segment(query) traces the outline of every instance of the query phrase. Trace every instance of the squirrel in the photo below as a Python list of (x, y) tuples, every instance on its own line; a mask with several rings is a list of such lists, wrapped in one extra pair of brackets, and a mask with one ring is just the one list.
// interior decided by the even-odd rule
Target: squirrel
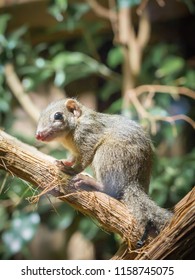
[[(68, 98), (53, 102), (41, 113), (37, 128), (36, 135), (37, 140), (49, 142), (49, 141), (56, 140), (62, 144), (70, 152), (72, 156), (70, 160), (58, 160), (56, 161), (61, 170), (71, 175), (76, 175), (75, 183), (77, 186), (88, 185), (92, 188), (105, 193), (125, 203), (135, 217), (139, 225), (143, 230), (143, 234), (142, 239), (137, 243), (138, 247), (142, 246), (149, 232), (153, 236), (158, 234), (172, 216), (171, 212), (158, 206), (147, 194), (150, 181), (152, 162), (152, 148), (151, 141), (140, 125), (124, 116), (100, 113), (86, 107), (75, 99)], [(96, 180), (78, 173), (82, 172), (88, 165), (92, 166)]]

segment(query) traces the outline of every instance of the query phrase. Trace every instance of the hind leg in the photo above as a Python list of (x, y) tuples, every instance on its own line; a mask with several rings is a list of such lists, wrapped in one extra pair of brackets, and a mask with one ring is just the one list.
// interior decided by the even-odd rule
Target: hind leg
[(95, 180), (94, 178), (87, 175), (81, 174), (79, 174), (75, 176), (72, 180), (73, 181), (75, 186), (78, 188), (89, 187), (98, 191), (103, 191), (103, 185)]

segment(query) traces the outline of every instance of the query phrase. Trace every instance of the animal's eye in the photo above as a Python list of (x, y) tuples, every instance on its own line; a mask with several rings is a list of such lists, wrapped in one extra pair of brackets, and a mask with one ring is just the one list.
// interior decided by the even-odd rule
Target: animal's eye
[(56, 112), (54, 115), (54, 120), (62, 120), (63, 118), (63, 114), (59, 112)]

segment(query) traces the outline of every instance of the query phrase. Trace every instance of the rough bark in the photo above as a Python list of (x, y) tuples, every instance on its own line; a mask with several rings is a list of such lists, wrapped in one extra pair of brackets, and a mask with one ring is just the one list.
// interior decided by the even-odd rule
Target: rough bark
[(195, 186), (174, 208), (174, 215), (172, 220), (168, 226), (154, 239), (150, 243), (143, 247), (138, 251), (129, 252), (127, 245), (124, 242), (112, 259), (139, 259), (143, 260), (172, 259), (194, 259), (195, 255)]
[(45, 193), (50, 193), (54, 196), (66, 202), (76, 209), (89, 216), (96, 219), (105, 230), (117, 233), (133, 247), (140, 235), (139, 230), (136, 225), (136, 221), (128, 209), (124, 204), (105, 194), (100, 192), (94, 191), (76, 189), (73, 182), (71, 182), (72, 177), (60, 171), (55, 163), (55, 159), (40, 152), (35, 148), (18, 141), (18, 140), (2, 131), (0, 131), (0, 168), (5, 170), (12, 174), (29, 182), (36, 188), (38, 187), (41, 191), (41, 196)]
[(195, 248), (195, 187), (175, 208), (175, 214), (170, 224), (152, 241), (140, 249), (136, 250), (136, 243), (140, 236), (140, 231), (133, 215), (124, 204), (114, 199), (103, 193), (95, 191), (76, 189), (73, 182), (71, 181), (72, 177), (61, 172), (55, 164), (55, 159), (40, 152), (36, 149), (19, 141), (18, 140), (2, 131), (0, 131), (0, 168), (33, 184), (34, 187), (40, 189), (40, 195), (49, 193), (69, 204), (76, 209), (98, 221), (99, 225), (107, 231), (118, 233), (124, 241), (113, 259), (176, 259), (181, 257), (186, 258), (190, 257)]

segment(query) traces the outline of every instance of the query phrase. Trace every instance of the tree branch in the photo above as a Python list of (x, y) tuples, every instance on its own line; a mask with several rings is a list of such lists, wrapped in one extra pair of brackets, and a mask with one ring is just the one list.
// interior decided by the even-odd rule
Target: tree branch
[[(154, 98), (154, 94), (157, 92), (170, 94), (173, 98), (177, 98), (181, 95), (183, 95), (193, 99), (195, 99), (195, 92), (190, 89), (183, 87), (166, 86), (162, 85), (143, 85), (137, 87), (133, 89), (128, 90), (128, 97), (130, 102), (132, 103), (136, 110), (139, 116), (143, 119), (143, 118), (148, 119), (151, 123), (151, 129), (152, 133), (156, 134), (156, 122), (159, 121), (165, 121), (175, 125), (175, 121), (179, 120), (183, 120), (190, 124), (195, 130), (195, 121), (188, 116), (183, 114), (173, 115), (171, 116), (153, 115), (147, 110), (148, 108), (153, 106), (152, 100), (153, 102)], [(144, 94), (142, 93), (148, 93), (146, 100), (144, 106), (139, 99), (140, 95)]]
[(67, 203), (76, 209), (98, 221), (101, 227), (108, 231), (115, 232), (121, 236), (124, 242), (116, 254), (112, 259), (160, 259), (180, 257), (181, 256), (186, 257), (191, 250), (194, 250), (195, 246), (194, 230), (195, 224), (195, 187), (175, 208), (176, 212), (170, 224), (151, 242), (140, 249), (136, 251), (136, 244), (141, 236), (140, 231), (144, 229), (138, 228), (137, 223), (133, 215), (130, 211), (124, 204), (105, 194), (97, 191), (76, 189), (72, 181), (72, 177), (61, 172), (55, 163), (55, 159), (40, 152), (36, 149), (19, 141), (13, 137), (0, 130), (0, 168), (31, 183), (42, 191), (38, 197), (45, 193), (49, 193)]
[(180, 87), (165, 85), (149, 85), (145, 84), (147, 85), (141, 85), (132, 90), (135, 91), (136, 95), (139, 96), (144, 93), (151, 92), (158, 93), (156, 92), (162, 93), (166, 93), (171, 95), (174, 96), (179, 97), (177, 96), (182, 95), (195, 99), (195, 91), (192, 90), (188, 88), (184, 87)]
[(108, 9), (104, 7), (95, 0), (86, 0), (86, 1), (91, 8), (94, 12), (95, 13), (99, 16), (103, 18), (108, 19), (111, 21), (115, 21), (117, 20), (117, 16), (116, 12), (115, 12), (110, 9)]
[(175, 210), (175, 214), (171, 222), (150, 244), (145, 247), (135, 259), (184, 259), (194, 251), (195, 247), (195, 230), (194, 232), (195, 226), (195, 187), (176, 205)]
[(12, 64), (8, 63), (5, 67), (5, 75), (7, 83), (12, 92), (22, 107), (35, 123), (37, 123), (40, 113), (33, 103), (30, 99), (27, 93), (25, 92), (23, 87), (17, 75), (14, 70), (14, 68)]
[(115, 232), (119, 234), (128, 244), (131, 244), (131, 248), (135, 248), (135, 244), (140, 237), (140, 231), (137, 227), (136, 221), (126, 206), (122, 203), (103, 193), (95, 191), (77, 190), (71, 181), (72, 177), (61, 172), (55, 163), (55, 159), (40, 152), (36, 149), (21, 142), (2, 131), (0, 131), (0, 168), (27, 181), (42, 190), (41, 195), (45, 193), (50, 193), (54, 196), (66, 202), (76, 209), (98, 221), (101, 227), (108, 231)]
[(174, 208), (174, 214), (173, 218), (168, 226), (154, 239), (148, 244), (142, 247), (141, 249), (132, 251), (128, 250), (127, 244), (123, 243), (116, 254), (114, 255), (112, 259), (124, 259), (128, 260), (137, 259), (145, 260), (168, 259), (190, 259), (195, 249), (195, 230), (194, 232), (195, 224), (195, 186)]

